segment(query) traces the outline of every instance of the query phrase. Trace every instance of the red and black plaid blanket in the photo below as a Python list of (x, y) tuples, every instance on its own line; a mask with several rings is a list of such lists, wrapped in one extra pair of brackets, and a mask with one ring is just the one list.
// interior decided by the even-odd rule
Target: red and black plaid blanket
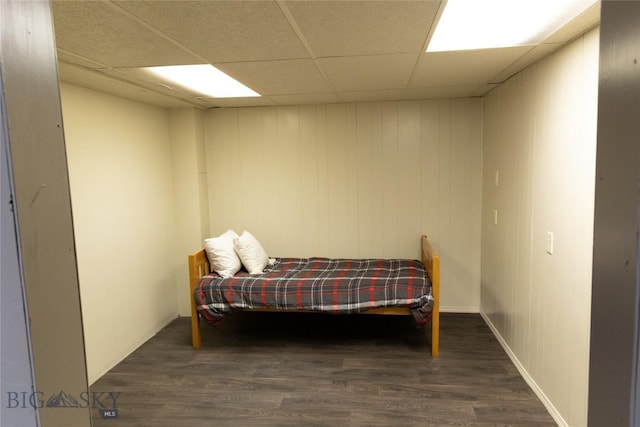
[(288, 310), (307, 310), (339, 314), (356, 312), (378, 307), (409, 307), (417, 324), (422, 325), (430, 321), (433, 304), (431, 283), (422, 262), (416, 260), (394, 259), (390, 260), (374, 259), (280, 258), (260, 275), (250, 275), (242, 270), (233, 277), (224, 279), (215, 273), (202, 277), (194, 293), (197, 308), (203, 318), (213, 325), (218, 324), (226, 314), (238, 309), (269, 308)]

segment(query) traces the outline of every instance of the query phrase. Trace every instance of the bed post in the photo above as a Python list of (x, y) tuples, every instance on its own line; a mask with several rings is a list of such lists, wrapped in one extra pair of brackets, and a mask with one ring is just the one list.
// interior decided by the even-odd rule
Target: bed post
[(201, 345), (201, 337), (199, 323), (199, 317), (194, 296), (194, 292), (202, 276), (209, 273), (208, 263), (205, 251), (201, 250), (196, 253), (188, 256), (189, 275), (190, 283), (191, 318), (192, 347), (197, 350)]
[(439, 283), (439, 256), (435, 255), (433, 259), (433, 269), (434, 277), (432, 278), (434, 294), (434, 305), (431, 324), (432, 326), (432, 357), (439, 357), (439, 299), (440, 294)]
[(434, 358), (439, 357), (439, 317), (440, 271), (439, 256), (435, 253), (433, 248), (426, 235), (423, 235), (421, 241), (421, 251), (422, 261), (429, 274), (431, 280), (434, 300), (431, 323), (431, 353)]

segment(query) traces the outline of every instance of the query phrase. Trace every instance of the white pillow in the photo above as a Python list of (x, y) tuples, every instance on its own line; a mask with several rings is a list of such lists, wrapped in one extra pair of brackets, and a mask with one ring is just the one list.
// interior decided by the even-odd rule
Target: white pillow
[(264, 268), (268, 265), (269, 261), (268, 255), (256, 238), (252, 234), (245, 230), (240, 236), (235, 239), (235, 249), (243, 265), (250, 274), (262, 274)]
[(233, 230), (229, 229), (218, 237), (205, 239), (204, 244), (211, 269), (221, 276), (225, 278), (231, 277), (241, 269), (241, 262), (234, 248), (234, 240), (239, 236)]

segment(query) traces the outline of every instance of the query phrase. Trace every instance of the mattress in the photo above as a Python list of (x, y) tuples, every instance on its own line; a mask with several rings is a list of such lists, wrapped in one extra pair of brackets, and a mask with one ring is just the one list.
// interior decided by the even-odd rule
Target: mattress
[(406, 259), (334, 259), (314, 257), (310, 258), (278, 258), (259, 275), (250, 275), (242, 270), (232, 277), (224, 278), (214, 273), (201, 278), (193, 296), (200, 315), (209, 323), (216, 325), (228, 314), (236, 310), (258, 309), (263, 308), (291, 311), (299, 310), (339, 314), (350, 314), (383, 307), (408, 307), (417, 325), (423, 325), (430, 321), (434, 302), (430, 279), (421, 261)]

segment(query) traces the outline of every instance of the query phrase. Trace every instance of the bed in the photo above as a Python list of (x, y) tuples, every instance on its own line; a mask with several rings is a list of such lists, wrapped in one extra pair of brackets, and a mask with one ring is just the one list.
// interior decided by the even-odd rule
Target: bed
[[(421, 236), (421, 260), (387, 260), (375, 259), (359, 260), (316, 258), (279, 258), (260, 275), (238, 274), (230, 278), (223, 278), (212, 272), (204, 248), (188, 257), (190, 282), (192, 347), (197, 350), (201, 345), (200, 318), (215, 326), (230, 312), (239, 310), (270, 311), (319, 312), (339, 314), (347, 313), (412, 316), (418, 325), (431, 324), (431, 357), (439, 357), (439, 256), (435, 253), (427, 236)], [(402, 279), (389, 286), (391, 276)]]

